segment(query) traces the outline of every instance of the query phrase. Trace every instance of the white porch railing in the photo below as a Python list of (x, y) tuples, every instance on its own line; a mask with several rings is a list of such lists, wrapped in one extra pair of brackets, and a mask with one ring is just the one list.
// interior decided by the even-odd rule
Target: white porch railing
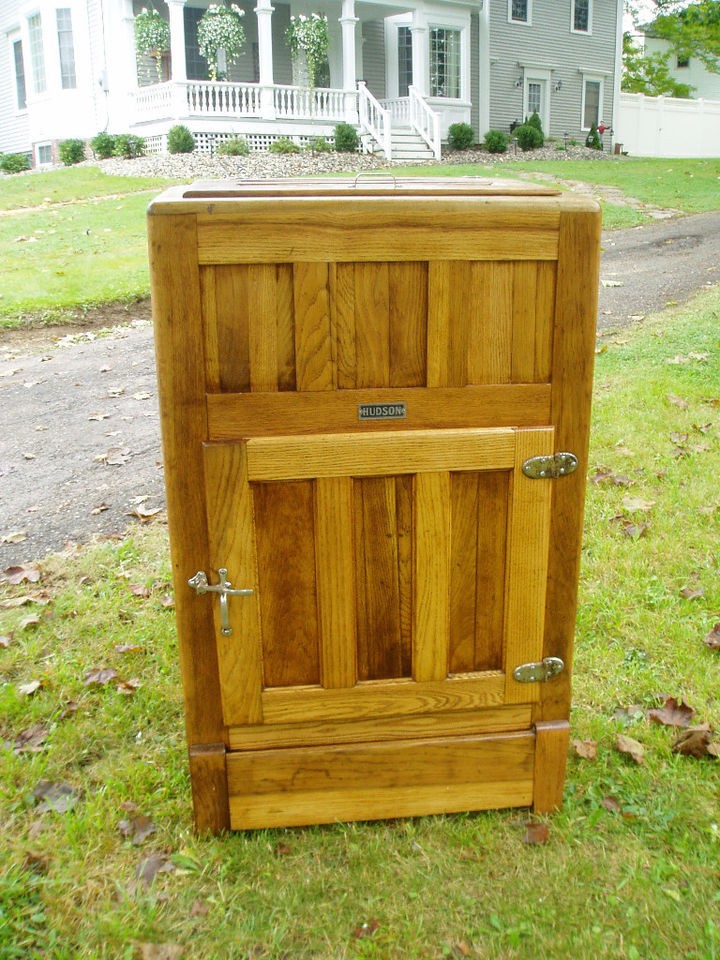
[(358, 109), (361, 131), (368, 133), (380, 146), (387, 160), (392, 159), (391, 130), (391, 116), (390, 111), (382, 106), (368, 90), (364, 81), (358, 81)]
[(437, 161), (441, 159), (440, 116), (432, 110), (427, 103), (417, 92), (411, 84), (409, 88), (409, 118), (410, 124), (425, 141), (432, 150)]
[(400, 97), (392, 99), (384, 99), (380, 102), (384, 108), (389, 111), (391, 119), (394, 125), (405, 126), (410, 126), (410, 106), (408, 97)]
[[(135, 95), (136, 121), (144, 121), (172, 118), (180, 120), (191, 117), (259, 117), (267, 119), (315, 120), (339, 123), (347, 118), (347, 91), (327, 88), (307, 88), (285, 85), (266, 86), (250, 83), (198, 81), (171, 81), (139, 88)], [(269, 101), (272, 105), (269, 112), (266, 105)]]

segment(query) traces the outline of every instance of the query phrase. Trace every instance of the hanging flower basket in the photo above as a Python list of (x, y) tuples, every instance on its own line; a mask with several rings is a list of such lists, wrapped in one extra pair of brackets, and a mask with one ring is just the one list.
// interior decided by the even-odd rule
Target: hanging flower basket
[(169, 23), (156, 10), (144, 8), (134, 19), (135, 46), (137, 54), (141, 56), (151, 56), (155, 61), (156, 69), (159, 81), (163, 80), (163, 68), (162, 63), (163, 57), (170, 49), (170, 30)]
[(245, 33), (241, 21), (244, 11), (235, 4), (227, 6), (211, 4), (198, 22), (198, 48), (201, 55), (208, 63), (210, 79), (214, 81), (218, 79), (218, 61), (220, 50), (224, 51), (226, 67), (236, 61), (245, 42)]
[(297, 62), (304, 54), (307, 70), (309, 86), (314, 87), (319, 67), (326, 61), (329, 44), (328, 21), (325, 15), (314, 13), (309, 17), (303, 15), (291, 16), (286, 36), (292, 59)]

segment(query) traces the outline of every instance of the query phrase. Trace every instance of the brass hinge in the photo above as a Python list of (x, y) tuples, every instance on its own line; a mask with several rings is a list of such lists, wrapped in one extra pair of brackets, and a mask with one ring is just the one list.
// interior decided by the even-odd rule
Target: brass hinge
[(545, 682), (556, 676), (563, 671), (565, 665), (563, 659), (556, 657), (547, 657), (539, 662), (531, 662), (520, 665), (515, 668), (513, 672), (513, 677), (516, 682), (522, 683)]
[(559, 452), (554, 454), (537, 456), (528, 459), (523, 463), (522, 470), (525, 476), (534, 479), (557, 478), (568, 475), (576, 471), (578, 467), (578, 458), (570, 452)]

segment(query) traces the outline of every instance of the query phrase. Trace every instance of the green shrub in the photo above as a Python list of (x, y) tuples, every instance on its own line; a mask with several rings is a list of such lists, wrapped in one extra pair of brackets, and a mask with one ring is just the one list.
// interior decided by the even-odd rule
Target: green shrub
[(115, 139), (115, 143), (114, 156), (126, 159), (131, 159), (144, 156), (145, 152), (145, 143), (144, 138), (138, 136), (127, 134), (120, 134)]
[(338, 152), (354, 152), (358, 149), (359, 141), (357, 130), (351, 124), (345, 123), (338, 123), (335, 128), (334, 136), (335, 148)]
[(450, 147), (455, 150), (466, 150), (473, 146), (476, 142), (475, 133), (472, 127), (466, 123), (458, 122), (450, 125), (448, 129), (448, 142)]
[(234, 137), (226, 141), (219, 143), (216, 147), (215, 151), (217, 155), (224, 156), (247, 156), (250, 152), (250, 146), (244, 138)]
[(0, 154), (0, 170), (8, 174), (15, 174), (30, 169), (30, 159), (28, 155), (23, 153)]
[(535, 127), (540, 132), (544, 140), (544, 134), (540, 117), (536, 111), (534, 111), (531, 116), (525, 119), (525, 124), (531, 126)]
[(58, 146), (58, 152), (61, 162), (66, 166), (74, 165), (81, 162), (85, 159), (85, 142), (81, 139), (68, 139), (60, 142)]
[(326, 137), (314, 137), (310, 142), (308, 146), (309, 150), (313, 153), (324, 153), (333, 152), (335, 149), (334, 145)]
[(523, 124), (515, 129), (514, 134), (517, 139), (519, 145), (523, 151), (527, 151), (541, 147), (543, 144), (543, 136), (540, 130), (535, 126), (528, 124)]
[(504, 153), (507, 149), (509, 141), (509, 137), (504, 131), (498, 130), (491, 130), (486, 133), (484, 140), (484, 147), (491, 153)]
[(586, 138), (585, 145), (593, 149), (602, 150), (602, 143), (595, 123), (592, 123), (590, 130)]
[(293, 154), (301, 152), (298, 144), (286, 137), (281, 137), (270, 144), (269, 149), (270, 153), (283, 154)]
[(90, 147), (97, 159), (108, 159), (114, 155), (116, 143), (116, 137), (106, 132), (100, 132), (90, 140)]
[(195, 140), (193, 135), (189, 129), (183, 125), (175, 125), (168, 131), (167, 138), (167, 149), (170, 154), (188, 154), (193, 152), (195, 147)]

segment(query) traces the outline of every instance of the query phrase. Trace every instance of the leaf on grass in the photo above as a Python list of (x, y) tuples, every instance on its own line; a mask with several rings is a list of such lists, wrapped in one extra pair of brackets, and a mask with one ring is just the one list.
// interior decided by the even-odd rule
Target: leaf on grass
[(38, 812), (45, 812), (51, 810), (60, 813), (68, 812), (75, 806), (79, 797), (71, 786), (63, 782), (58, 783), (42, 780), (36, 786), (33, 791), (33, 795), (38, 803)]
[(8, 648), (13, 638), (13, 633), (8, 635), (0, 635), (0, 648)]
[(7, 567), (3, 572), (3, 579), (10, 584), (17, 586), (24, 582), (35, 583), (39, 582), (41, 578), (41, 571), (37, 566), (33, 565), (26, 566), (18, 565)]
[(67, 719), (72, 716), (77, 712), (79, 705), (76, 701), (66, 701), (57, 717), (58, 721), (62, 721)]
[(290, 854), (292, 849), (287, 843), (280, 842), (273, 848), (273, 854), (277, 857), (286, 856)]
[(140, 960), (181, 960), (184, 954), (185, 949), (182, 945), (174, 943), (164, 943), (160, 944), (135, 942), (135, 944)]
[(618, 516), (613, 518), (614, 521), (620, 524), (623, 535), (631, 539), (638, 539), (644, 535), (649, 528), (649, 524), (640, 522), (633, 521), (626, 517)]
[(165, 593), (160, 599), (160, 603), (163, 608), (170, 609), (174, 608), (175, 604), (173, 595), (169, 593)]
[(149, 522), (159, 514), (160, 514), (163, 508), (148, 508), (142, 505), (138, 505), (134, 510), (129, 511), (127, 515), (135, 518), (145, 523)]
[(636, 512), (641, 511), (645, 512), (650, 511), (655, 504), (656, 501), (652, 500), (648, 500), (638, 497), (625, 497), (622, 502), (623, 508), (629, 512)]
[(93, 685), (104, 686), (118, 677), (117, 672), (112, 668), (97, 668), (87, 673), (83, 682), (84, 687)]
[(149, 598), (151, 594), (150, 590), (147, 586), (143, 584), (136, 583), (134, 584), (129, 584), (128, 587), (131, 593), (135, 596), (145, 599)]
[(17, 544), (23, 542), (28, 539), (28, 535), (26, 531), (12, 531), (12, 532), (5, 534), (0, 537), (0, 543), (5, 544)]
[(699, 587), (694, 587), (686, 586), (680, 590), (679, 594), (683, 599), (694, 600), (704, 597), (704, 590)]
[(124, 644), (116, 644), (113, 648), (118, 652), (122, 654), (141, 652), (142, 648), (139, 644), (129, 643)]
[(40, 619), (38, 616), (32, 615), (21, 620), (18, 625), (21, 630), (25, 630), (36, 626), (40, 624)]
[(12, 745), (13, 750), (17, 753), (36, 753), (42, 751), (46, 740), (50, 732), (49, 728), (43, 724), (34, 724), (34, 725), (20, 732)]
[(628, 755), (633, 759), (635, 763), (640, 764), (644, 763), (644, 749), (643, 745), (633, 738), (620, 734), (616, 735), (616, 749), (620, 752)]
[(668, 394), (667, 399), (669, 403), (681, 409), (688, 409), (689, 405), (688, 401), (676, 395)]
[(720, 623), (718, 621), (705, 637), (703, 642), (712, 650), (720, 650)]
[(650, 720), (667, 726), (682, 727), (689, 727), (691, 720), (695, 714), (695, 710), (682, 701), (678, 702), (674, 697), (668, 697), (661, 708), (650, 709), (647, 714)]
[(613, 714), (613, 718), (622, 722), (625, 723), (639, 720), (644, 718), (645, 714), (644, 708), (638, 704), (633, 704), (626, 707), (617, 707)]
[(168, 854), (161, 852), (155, 852), (140, 861), (136, 870), (135, 877), (144, 886), (150, 886), (158, 874), (174, 872), (175, 868)]
[(535, 821), (528, 821), (524, 823), (525, 831), (522, 842), (526, 845), (539, 845), (547, 843), (549, 839), (549, 826), (547, 823)]
[(601, 803), (602, 807), (612, 813), (622, 813), (622, 808), (620, 802), (615, 798), (611, 796), (607, 796), (602, 799)]
[(595, 760), (597, 756), (597, 741), (589, 740), (571, 739), (571, 743), (576, 755), (580, 758), (590, 760)]
[(718, 744), (712, 744), (712, 731), (708, 723), (685, 729), (677, 738), (672, 745), (672, 752), (700, 759), (706, 756), (717, 758), (719, 752)]
[(34, 680), (27, 683), (19, 685), (17, 689), (18, 695), (24, 697), (31, 696), (39, 690), (43, 685), (43, 680)]
[(119, 680), (116, 686), (116, 690), (119, 694), (127, 696), (132, 696), (142, 685), (141, 681), (137, 678), (133, 678), (126, 680)]
[(362, 939), (370, 937), (379, 929), (379, 923), (377, 919), (371, 918), (370, 920), (362, 922), (355, 927), (353, 931), (353, 937), (356, 939)]
[(609, 483), (618, 486), (630, 486), (632, 481), (625, 475), (614, 473), (610, 468), (602, 467), (597, 468), (595, 474), (591, 476), (591, 482), (597, 485), (604, 483)]
[(118, 828), (122, 836), (131, 840), (134, 845), (141, 845), (151, 836), (157, 831), (154, 823), (151, 818), (143, 814), (141, 814), (131, 819), (122, 819), (118, 825)]

